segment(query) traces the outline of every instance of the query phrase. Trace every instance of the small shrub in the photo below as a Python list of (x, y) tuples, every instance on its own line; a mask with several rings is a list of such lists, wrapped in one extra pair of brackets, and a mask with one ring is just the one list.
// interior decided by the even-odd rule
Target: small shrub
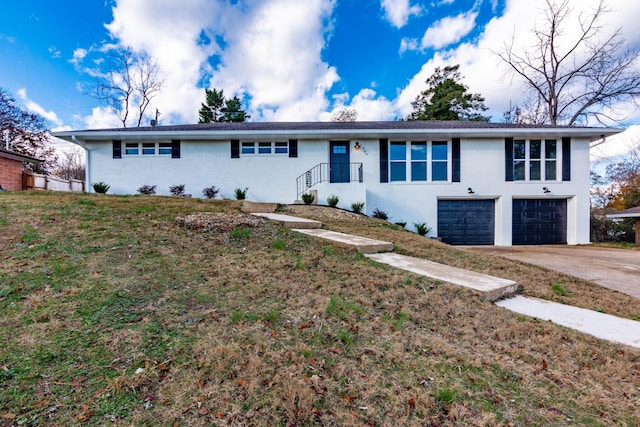
[(214, 199), (216, 196), (220, 191), (221, 190), (214, 186), (204, 188), (202, 192), (204, 196), (208, 199)]
[(385, 212), (376, 208), (375, 208), (372, 215), (374, 219), (375, 218), (384, 220), (388, 220), (388, 214)]
[(137, 192), (143, 195), (152, 195), (156, 194), (156, 185), (150, 185), (144, 184), (146, 185), (143, 185), (137, 189)]
[(395, 222), (395, 224), (402, 227), (402, 228), (406, 228), (406, 225), (407, 223), (403, 221), (397, 221), (399, 222)]
[(185, 185), (183, 184), (178, 185), (170, 186), (170, 191), (172, 195), (177, 196), (184, 196), (185, 194)]
[(309, 205), (314, 202), (315, 197), (313, 194), (309, 193), (305, 193), (301, 195), (302, 201), (303, 199), (304, 204)]
[(327, 202), (329, 206), (334, 207), (336, 207), (339, 201), (339, 197), (335, 195), (331, 194), (327, 199)]
[(365, 203), (363, 202), (355, 202), (351, 204), (352, 211), (355, 213), (360, 214), (362, 213)]
[(102, 182), (97, 182), (92, 184), (92, 186), (95, 192), (101, 194), (105, 194), (110, 189), (110, 185), (106, 183), (101, 181)]
[(431, 230), (432, 229), (423, 222), (419, 223), (414, 223), (414, 226), (417, 232), (420, 236), (426, 236)]
[(251, 230), (247, 228), (239, 227), (231, 231), (230, 236), (232, 238), (238, 240), (245, 240), (249, 238), (251, 234)]
[(560, 284), (556, 283), (551, 286), (552, 291), (557, 295), (562, 296), (569, 296), (571, 295), (569, 291)]
[(236, 200), (245, 200), (248, 191), (248, 187), (246, 187), (243, 189), (238, 187), (234, 189), (234, 192)]

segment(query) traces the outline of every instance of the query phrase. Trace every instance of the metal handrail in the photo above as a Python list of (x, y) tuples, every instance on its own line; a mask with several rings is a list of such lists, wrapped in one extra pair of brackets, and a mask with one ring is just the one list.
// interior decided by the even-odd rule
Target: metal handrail
[[(319, 183), (330, 181), (330, 171), (331, 173), (330, 163), (320, 163), (297, 177), (297, 198), (311, 188)], [(363, 183), (363, 163), (349, 163), (349, 181)]]

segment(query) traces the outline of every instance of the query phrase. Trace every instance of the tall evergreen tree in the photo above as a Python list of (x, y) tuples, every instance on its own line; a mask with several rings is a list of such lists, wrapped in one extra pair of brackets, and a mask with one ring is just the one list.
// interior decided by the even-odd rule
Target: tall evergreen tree
[(244, 122), (250, 117), (242, 108), (240, 99), (236, 96), (229, 99), (225, 99), (223, 90), (211, 89), (205, 89), (206, 103), (202, 103), (199, 112), (199, 123), (226, 122)]
[(218, 90), (214, 88), (212, 89), (205, 89), (205, 93), (206, 103), (201, 103), (201, 107), (199, 111), (199, 123), (207, 123), (216, 122), (220, 119), (225, 102), (223, 90), (218, 91)]
[(412, 103), (414, 111), (408, 116), (406, 120), (455, 120), (478, 121), (487, 121), (491, 118), (480, 114), (488, 109), (484, 104), (484, 99), (481, 95), (468, 93), (468, 87), (460, 83), (461, 77), (458, 65), (444, 67), (444, 69), (436, 68), (434, 74), (426, 80), (428, 88), (419, 94)]

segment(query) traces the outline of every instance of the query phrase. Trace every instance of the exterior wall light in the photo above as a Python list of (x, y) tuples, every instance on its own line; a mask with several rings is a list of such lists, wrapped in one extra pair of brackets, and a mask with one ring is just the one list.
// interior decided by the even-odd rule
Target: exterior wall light
[(543, 190), (544, 194), (547, 194), (551, 192), (552, 191), (547, 188), (548, 187), (543, 187)]
[(469, 195), (470, 194), (475, 194), (475, 193), (471, 187), (468, 187), (467, 191)]

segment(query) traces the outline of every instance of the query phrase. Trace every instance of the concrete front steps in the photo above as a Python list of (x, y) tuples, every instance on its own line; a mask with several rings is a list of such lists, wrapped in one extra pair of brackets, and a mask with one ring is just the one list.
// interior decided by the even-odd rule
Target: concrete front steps
[(394, 253), (386, 253), (382, 254), (365, 255), (374, 261), (412, 272), (424, 276), (472, 289), (481, 295), (482, 298), (489, 301), (493, 301), (513, 294), (517, 292), (517, 283), (513, 281), (471, 271), (449, 266), (418, 258), (406, 256)]
[(322, 227), (322, 223), (318, 221), (282, 214), (265, 212), (261, 213), (251, 213), (252, 215), (262, 217), (267, 219), (270, 221), (286, 227), (298, 230), (303, 229), (318, 229)]
[(380, 252), (392, 251), (394, 247), (393, 243), (362, 237), (342, 233), (321, 229), (295, 229), (293, 230), (308, 235), (331, 241), (340, 245), (351, 247), (357, 249), (360, 253), (370, 254)]

